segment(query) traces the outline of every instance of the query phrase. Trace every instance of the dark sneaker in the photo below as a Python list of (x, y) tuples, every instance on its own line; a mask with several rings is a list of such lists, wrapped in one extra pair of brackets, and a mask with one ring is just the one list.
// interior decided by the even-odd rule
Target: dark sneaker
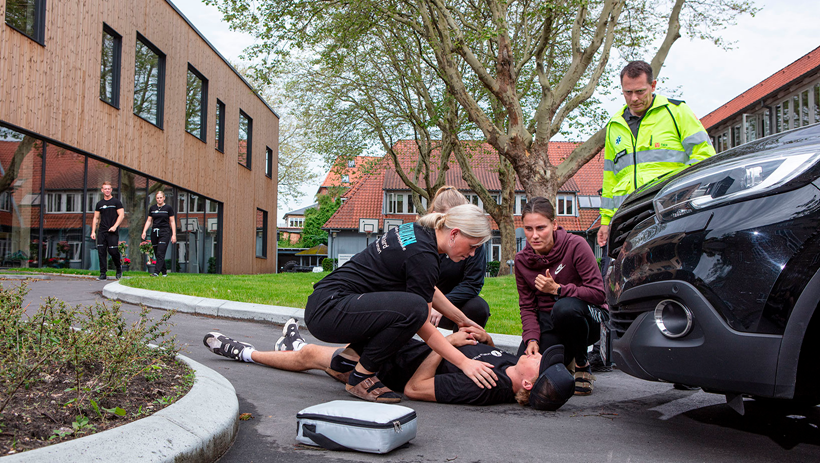
[(283, 336), (279, 338), (275, 345), (275, 351), (298, 351), (307, 343), (298, 331), (298, 324), (296, 319), (290, 318), (285, 324), (282, 331), (283, 332)]
[(366, 378), (354, 386), (347, 384), (346, 389), (349, 393), (361, 399), (372, 402), (385, 403), (399, 403), (401, 400), (401, 396), (389, 389), (375, 376), (371, 376)]
[(115, 277), (118, 281), (119, 280), (122, 278), (122, 272), (120, 271), (121, 272), (117, 272)]
[(203, 343), (208, 349), (215, 353), (235, 360), (242, 361), (242, 357), (241, 355), (244, 349), (249, 348), (253, 349), (253, 345), (246, 343), (237, 341), (218, 332), (211, 332), (204, 336)]
[(96, 278), (99, 280), (106, 280), (107, 278), (108, 277), (104, 274), (102, 274)]

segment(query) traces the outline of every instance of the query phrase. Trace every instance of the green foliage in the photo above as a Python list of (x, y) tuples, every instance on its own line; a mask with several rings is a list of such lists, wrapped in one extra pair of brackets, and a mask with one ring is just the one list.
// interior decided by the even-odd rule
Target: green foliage
[[(101, 416), (103, 411), (120, 416), (125, 413), (118, 407), (106, 408), (101, 405), (112, 395), (125, 389), (131, 379), (144, 373), (152, 365), (173, 362), (178, 351), (174, 337), (169, 336), (171, 311), (155, 321), (149, 319), (149, 310), (143, 307), (137, 320), (130, 325), (125, 321), (119, 303), (108, 305), (98, 302), (91, 306), (71, 306), (53, 298), (46, 299), (36, 312), (27, 317), (23, 301), (28, 288), (24, 285), (10, 289), (0, 287), (0, 397), (6, 398), (0, 405), (0, 413), (21, 388), (26, 389), (58, 372), (69, 372), (73, 378), (68, 401), (78, 412), (91, 411)], [(74, 433), (88, 428), (78, 419), (79, 426)], [(149, 347), (149, 342), (158, 345), (156, 349)]]
[(207, 273), (210, 274), (215, 274), (217, 273), (216, 268), (216, 257), (210, 257), (208, 260), (208, 266)]
[(323, 271), (328, 272), (330, 272), (334, 270), (338, 261), (338, 259), (334, 258), (326, 258), (322, 260), (322, 265)]
[(327, 221), (336, 211), (341, 205), (341, 198), (333, 199), (328, 195), (320, 195), (318, 199), (318, 207), (306, 210), (305, 215), (305, 220), (299, 247), (309, 248), (321, 244), (327, 244), (328, 240), (327, 232), (321, 229)]
[(491, 277), (497, 277), (500, 266), (500, 262), (498, 261), (491, 261), (487, 263), (487, 270), (489, 273)]

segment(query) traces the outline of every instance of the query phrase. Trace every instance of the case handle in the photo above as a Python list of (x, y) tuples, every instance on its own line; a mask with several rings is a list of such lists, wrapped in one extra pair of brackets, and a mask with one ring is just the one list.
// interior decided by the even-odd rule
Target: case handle
[(351, 449), (340, 444), (327, 437), (320, 433), (316, 433), (316, 426), (312, 424), (303, 424), (302, 429), (303, 435), (327, 450), (346, 451), (350, 451)]

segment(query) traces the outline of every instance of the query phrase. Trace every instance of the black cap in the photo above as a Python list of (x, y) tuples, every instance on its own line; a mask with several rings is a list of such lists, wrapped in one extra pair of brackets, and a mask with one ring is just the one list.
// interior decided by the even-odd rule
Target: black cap
[(568, 371), (563, 363), (564, 357), (564, 345), (554, 345), (544, 352), (540, 363), (539, 376), (531, 389), (529, 401), (532, 408), (539, 410), (555, 411), (565, 403), (575, 394), (575, 383), (573, 375)]

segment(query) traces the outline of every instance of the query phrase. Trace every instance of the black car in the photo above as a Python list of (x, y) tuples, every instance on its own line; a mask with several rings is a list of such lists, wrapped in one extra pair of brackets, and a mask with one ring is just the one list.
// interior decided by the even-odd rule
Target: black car
[(607, 298), (611, 311), (612, 359), (619, 368), (637, 378), (699, 386), (707, 391), (726, 394), (728, 403), (743, 414), (743, 395), (774, 399), (788, 399), (794, 404), (814, 405), (820, 403), (820, 170), (820, 123), (754, 141), (727, 151), (637, 190), (623, 203), (610, 224), (609, 255), (614, 259), (606, 278)]

